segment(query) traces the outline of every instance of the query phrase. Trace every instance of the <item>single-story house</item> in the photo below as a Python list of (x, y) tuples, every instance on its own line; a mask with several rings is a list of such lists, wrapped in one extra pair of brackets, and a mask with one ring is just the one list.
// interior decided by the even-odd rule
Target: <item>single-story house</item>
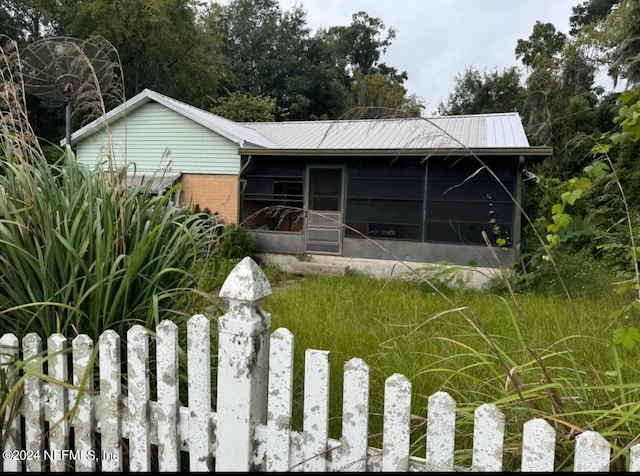
[[(74, 132), (70, 138), (79, 161), (92, 165), (109, 157), (117, 164), (135, 163), (139, 174), (159, 174), (181, 184), (178, 200), (182, 203), (190, 202), (220, 215), (227, 223), (240, 223), (255, 235), (256, 251), (294, 255), (330, 255), (354, 258), (395, 259), (426, 263), (444, 262), (493, 268), (514, 263), (520, 244), (521, 214), (517, 205), (521, 196), (523, 166), (527, 160), (541, 160), (551, 155), (551, 147), (530, 147), (518, 113), (507, 113), (421, 118), (237, 123), (147, 89), (102, 117)], [(487, 236), (499, 254), (499, 264), (483, 238)]]

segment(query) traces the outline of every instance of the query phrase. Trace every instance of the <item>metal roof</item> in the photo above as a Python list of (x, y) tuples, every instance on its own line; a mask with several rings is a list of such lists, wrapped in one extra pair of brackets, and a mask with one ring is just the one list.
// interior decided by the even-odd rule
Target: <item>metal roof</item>
[(245, 123), (246, 126), (258, 132), (281, 149), (392, 149), (396, 150), (405, 149), (513, 148), (530, 147), (519, 116), (515, 113), (505, 113), (422, 118), (288, 122), (258, 123)]
[(406, 150), (517, 149), (519, 154), (531, 151), (535, 155), (550, 155), (550, 148), (530, 147), (518, 113), (503, 113), (416, 118), (316, 121), (254, 122), (235, 122), (147, 89), (138, 95), (109, 112), (106, 116), (89, 124), (72, 134), (72, 143), (76, 143), (94, 132), (106, 122), (114, 121), (150, 101), (157, 102), (238, 144), (241, 150), (272, 152), (295, 151), (299, 152), (346, 151)]

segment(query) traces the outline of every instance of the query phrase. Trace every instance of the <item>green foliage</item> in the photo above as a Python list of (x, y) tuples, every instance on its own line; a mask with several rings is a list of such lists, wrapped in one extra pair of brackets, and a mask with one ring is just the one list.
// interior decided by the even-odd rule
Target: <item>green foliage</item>
[(567, 181), (568, 189), (560, 195), (560, 201), (552, 205), (551, 210), (551, 215), (552, 223), (547, 226), (547, 233), (546, 237), (549, 249), (560, 244), (561, 238), (560, 231), (568, 228), (574, 221), (574, 217), (570, 214), (566, 212), (568, 206), (573, 207), (576, 203), (591, 186), (593, 180), (603, 178), (610, 170), (609, 166), (603, 161), (596, 160), (584, 169), (586, 176), (572, 178)]
[(352, 87), (357, 107), (350, 115), (357, 119), (374, 118), (420, 117), (422, 106), (417, 101), (413, 102), (406, 95), (407, 91), (401, 84), (397, 83), (380, 73), (364, 75), (359, 71), (355, 71)]
[(173, 189), (159, 196), (151, 188), (151, 180), (135, 186), (127, 182), (127, 168), (109, 172), (100, 168), (89, 168), (68, 157), (52, 166), (36, 154), (22, 161), (14, 155), (5, 138), (0, 164), (3, 172), (0, 176), (0, 313), (0, 334), (11, 331), (20, 337), (31, 331), (46, 337), (58, 331), (68, 336), (85, 333), (95, 340), (105, 329), (113, 329), (123, 335), (132, 324), (141, 324), (151, 329), (163, 319), (178, 319), (189, 315), (189, 304), (205, 297), (197, 289), (199, 264), (208, 259), (217, 227), (202, 215), (189, 212), (187, 208), (174, 205), (170, 199)]
[(640, 331), (635, 327), (631, 327), (626, 329), (622, 328), (619, 328), (614, 331), (614, 343), (621, 345), (628, 350), (632, 350), (640, 341)]
[[(364, 75), (375, 73), (374, 68), (377, 64), (381, 56), (391, 44), (396, 35), (395, 28), (387, 28), (382, 19), (370, 16), (364, 11), (360, 11), (352, 15), (352, 23), (348, 26), (333, 26), (329, 32), (337, 38), (338, 54), (342, 55), (347, 59), (347, 63), (354, 71), (358, 71)], [(383, 36), (385, 29), (387, 34)]]
[[(622, 300), (602, 287), (598, 293), (583, 293), (570, 304), (555, 292), (549, 294), (521, 293), (514, 302), (493, 294), (449, 289), (444, 295), (422, 281), (378, 280), (359, 274), (346, 277), (328, 276), (306, 277), (277, 290), (265, 300), (264, 307), (272, 316), (273, 326), (288, 328), (295, 335), (293, 419), (294, 430), (300, 428), (302, 419), (304, 350), (310, 348), (330, 351), (331, 379), (329, 419), (329, 436), (339, 438), (341, 430), (343, 366), (351, 357), (363, 358), (370, 368), (370, 445), (380, 445), (385, 378), (397, 372), (407, 376), (412, 384), (411, 448), (414, 456), (424, 456), (425, 419), (429, 396), (438, 391), (448, 391), (456, 401), (456, 465), (471, 466), (474, 411), (480, 404), (495, 403), (505, 414), (508, 422), (504, 448), (521, 447), (521, 424), (537, 416), (547, 419), (557, 431), (556, 462), (558, 471), (571, 470), (575, 439), (566, 437), (571, 431), (596, 430), (613, 442), (612, 468), (623, 468), (628, 445), (636, 438), (640, 425), (633, 408), (639, 404), (636, 392), (638, 377), (637, 354), (624, 348), (618, 353), (607, 338), (610, 322), (602, 318), (618, 307)], [(506, 451), (504, 471), (519, 469), (518, 454)]]
[(442, 101), (438, 107), (438, 113), (445, 115), (475, 114), (486, 113), (499, 113), (517, 111), (524, 99), (525, 90), (521, 85), (521, 74), (517, 67), (505, 68), (501, 74), (496, 70), (489, 72), (485, 71), (481, 74), (478, 70), (468, 67), (464, 73), (456, 75), (455, 81), (454, 92), (449, 95), (446, 103)]
[(521, 59), (524, 65), (534, 68), (550, 60), (555, 61), (559, 61), (560, 54), (563, 50), (567, 37), (561, 32), (556, 30), (555, 26), (550, 23), (542, 23), (540, 20), (535, 22), (531, 36), (526, 40), (519, 39), (515, 51), (517, 59)]
[(115, 2), (108, 0), (74, 1), (72, 6), (67, 4), (59, 12), (55, 6), (48, 13), (57, 24), (58, 34), (85, 38), (95, 35), (100, 35), (109, 40), (118, 52), (125, 81), (125, 97), (129, 98), (138, 93), (144, 88), (149, 88), (203, 108), (208, 95), (218, 95), (221, 79), (228, 75), (230, 70), (228, 60), (222, 56), (220, 38), (216, 31), (210, 31), (200, 26), (196, 20), (197, 11), (193, 2), (182, 0), (129, 0), (125, 2)]
[(223, 117), (234, 121), (243, 122), (253, 121), (258, 122), (271, 122), (276, 120), (276, 111), (280, 116), (286, 111), (278, 107), (274, 98), (259, 98), (246, 93), (235, 91), (225, 96), (217, 98), (212, 98), (212, 104), (209, 109), (212, 112)]
[(252, 254), (254, 245), (253, 238), (246, 228), (236, 224), (230, 224), (225, 226), (224, 230), (218, 239), (215, 247), (216, 253), (216, 257), (225, 260), (238, 261)]

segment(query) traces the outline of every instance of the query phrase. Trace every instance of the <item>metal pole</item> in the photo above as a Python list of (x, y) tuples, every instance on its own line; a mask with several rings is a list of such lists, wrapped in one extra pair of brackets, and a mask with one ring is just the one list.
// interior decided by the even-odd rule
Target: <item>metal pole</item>
[(68, 100), (70, 101), (66, 101), (66, 127), (65, 148), (71, 148), (71, 109), (70, 102), (72, 101)]

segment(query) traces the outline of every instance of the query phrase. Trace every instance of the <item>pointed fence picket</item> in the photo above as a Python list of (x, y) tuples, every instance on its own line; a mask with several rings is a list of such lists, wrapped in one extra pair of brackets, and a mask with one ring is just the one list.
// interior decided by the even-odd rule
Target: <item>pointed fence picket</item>
[[(28, 333), (20, 343), (12, 333), (0, 337), (0, 372), (8, 387), (23, 390), (9, 395), (2, 423), (3, 472), (84, 471), (90, 472), (161, 471), (393, 471), (453, 472), (457, 470), (499, 472), (503, 466), (505, 415), (491, 403), (479, 406), (475, 412), (471, 468), (455, 466), (456, 402), (447, 392), (437, 392), (428, 398), (425, 458), (410, 456), (411, 381), (397, 373), (385, 381), (382, 449), (369, 448), (369, 367), (362, 359), (353, 358), (344, 364), (341, 438), (329, 437), (329, 352), (307, 349), (305, 356), (302, 430), (292, 429), (294, 337), (289, 330), (281, 328), (270, 334), (270, 317), (259, 304), (272, 291), (260, 268), (248, 257), (233, 270), (220, 293), (230, 301), (229, 312), (218, 320), (218, 354), (211, 354), (210, 322), (204, 315), (195, 315), (187, 323), (187, 402), (180, 402), (178, 327), (166, 320), (155, 329), (155, 360), (149, 356), (151, 332), (136, 324), (126, 334), (126, 349), (115, 331), (104, 331), (97, 344), (83, 334), (72, 339), (70, 347), (65, 337), (57, 333), (48, 338), (44, 350), (41, 337)], [(526, 421), (522, 429), (521, 471), (554, 472), (555, 430), (541, 418)], [(611, 445), (597, 432), (585, 431), (575, 439), (574, 472), (609, 471)], [(640, 445), (629, 450), (628, 471), (640, 470)], [(217, 364), (216, 391), (212, 392), (212, 364)]]

